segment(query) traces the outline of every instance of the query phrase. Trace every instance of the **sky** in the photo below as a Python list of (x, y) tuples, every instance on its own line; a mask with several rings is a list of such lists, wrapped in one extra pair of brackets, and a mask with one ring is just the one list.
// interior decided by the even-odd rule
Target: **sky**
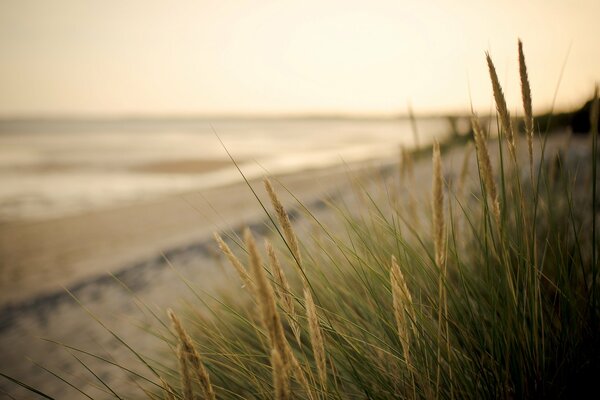
[(600, 81), (600, 51), (598, 22), (600, 0), (475, 1), (471, 0), (384, 1), (318, 0), (288, 1), (215, 0), (177, 1), (131, 0), (1, 0), (0, 5), (0, 117), (31, 116), (89, 116), (234, 114), (255, 115), (292, 114), (368, 114), (381, 115), (405, 113), (409, 102), (416, 113), (463, 112), (472, 104), (477, 112), (488, 112), (493, 102), (484, 52), (489, 51), (496, 65), (511, 109), (519, 111), (517, 38), (523, 39), (536, 113), (549, 110), (555, 97), (558, 110), (576, 108), (592, 94), (594, 84)]

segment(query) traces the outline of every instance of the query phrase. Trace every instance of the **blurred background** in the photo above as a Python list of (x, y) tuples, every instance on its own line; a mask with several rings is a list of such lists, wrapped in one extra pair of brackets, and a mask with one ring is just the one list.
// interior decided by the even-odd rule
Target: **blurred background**
[[(259, 177), (271, 175), (286, 207), (298, 205), (281, 184), (305, 204), (317, 204), (347, 182), (349, 172), (364, 171), (365, 166), (397, 168), (401, 147), (412, 149), (454, 136), (468, 134), (471, 108), (493, 126), (494, 106), (485, 55), (486, 50), (493, 58), (513, 116), (521, 114), (516, 40), (523, 39), (532, 90), (534, 114), (561, 113), (551, 119), (568, 127), (572, 111), (581, 108), (600, 79), (599, 30), (600, 0), (468, 1), (356, 1), (180, 0), (167, 2), (150, 0), (1, 0), (0, 5), (0, 355), (0, 371), (64, 400), (82, 396), (27, 360), (26, 356), (70, 377), (72, 381), (103, 398), (96, 384), (62, 348), (38, 339), (46, 337), (76, 346), (113, 351), (118, 344), (67, 295), (65, 287), (103, 320), (117, 327), (123, 338), (150, 354), (157, 346), (148, 335), (140, 335), (132, 295), (106, 273), (113, 272), (137, 296), (160, 310), (180, 304), (186, 292), (182, 278), (171, 270), (171, 265), (205, 291), (229, 282), (211, 237), (212, 231), (231, 233), (246, 225), (263, 228), (264, 213), (227, 154), (227, 149), (263, 200)], [(431, 171), (427, 155), (417, 167), (415, 186), (429, 190)], [(0, 397), (30, 398), (30, 394), (8, 381), (0, 379)], [(445, 172), (460, 161), (459, 151), (443, 153)], [(113, 385), (117, 375), (98, 362), (92, 367)], [(541, 132), (551, 125), (548, 118), (536, 121)], [(123, 388), (131, 387), (130, 377), (123, 375)]]
[(475, 2), (463, 0), (422, 2), (400, 1), (355, 2), (351, 1), (102, 1), (57, 0), (50, 2), (30, 0), (5, 0), (0, 8), (0, 221), (57, 217), (93, 209), (228, 183), (240, 178), (214, 135), (216, 131), (249, 174), (281, 173), (388, 155), (400, 144), (409, 146), (414, 140), (406, 116), (410, 107), (418, 118), (423, 141), (458, 128), (441, 116), (468, 114), (471, 107), (482, 115), (493, 111), (484, 52), (489, 50), (496, 63), (509, 103), (519, 112), (516, 47), (518, 36), (524, 41), (534, 99), (534, 111), (571, 110), (581, 106), (600, 77), (596, 22), (600, 7), (596, 0)]
[(2, 58), (0, 73), (0, 112), (3, 117), (52, 116), (141, 116), (366, 114), (387, 116), (404, 113), (409, 99), (417, 113), (464, 112), (472, 102), (477, 111), (487, 111), (490, 106), (489, 85), (483, 57), (484, 50), (492, 54), (512, 105), (518, 97), (517, 80), (512, 72), (516, 65), (516, 37), (524, 41), (538, 111), (551, 106), (564, 62), (566, 66), (557, 108), (576, 107), (598, 77), (600, 57), (597, 44), (597, 21), (600, 5), (596, 0), (554, 0), (478, 2), (463, 0), (418, 2), (414, 1), (267, 1), (154, 1), (4, 0), (0, 6), (0, 47)]

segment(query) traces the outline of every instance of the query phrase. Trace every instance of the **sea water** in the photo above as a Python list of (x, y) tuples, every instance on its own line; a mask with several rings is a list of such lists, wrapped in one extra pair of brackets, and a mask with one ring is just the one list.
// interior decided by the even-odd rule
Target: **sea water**
[[(415, 147), (415, 137), (409, 119), (282, 118), (258, 119), (240, 118), (166, 119), (104, 119), (0, 120), (0, 222), (52, 218), (86, 212), (101, 208), (115, 207), (165, 196), (233, 183), (243, 179), (226, 153), (225, 148), (237, 162), (247, 178), (319, 168), (396, 155), (400, 146)], [(417, 120), (418, 140), (422, 146), (436, 137), (441, 139), (451, 131), (449, 121), (443, 117)]]

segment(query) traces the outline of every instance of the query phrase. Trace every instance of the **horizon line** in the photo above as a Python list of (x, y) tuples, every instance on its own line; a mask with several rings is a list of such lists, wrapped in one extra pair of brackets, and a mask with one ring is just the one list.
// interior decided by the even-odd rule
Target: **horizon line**
[[(298, 120), (307, 119), (332, 119), (365, 120), (411, 119), (410, 112), (283, 112), (279, 113), (233, 112), (209, 113), (179, 112), (161, 113), (128, 112), (108, 114), (94, 113), (30, 113), (0, 114), (0, 122), (37, 121), (41, 122), (62, 121), (125, 121), (158, 120), (207, 120), (211, 119), (220, 120), (230, 119), (235, 120), (275, 120), (294, 119)], [(416, 112), (412, 115), (417, 119), (436, 118), (457, 118), (470, 117), (472, 113), (468, 110), (458, 111), (437, 112), (430, 111), (422, 112)], [(557, 114), (573, 112), (578, 109), (556, 109), (551, 114)], [(493, 116), (494, 112), (477, 113), (482, 118)], [(550, 109), (535, 114), (537, 115), (550, 114)], [(522, 117), (522, 113), (516, 113), (513, 117)]]

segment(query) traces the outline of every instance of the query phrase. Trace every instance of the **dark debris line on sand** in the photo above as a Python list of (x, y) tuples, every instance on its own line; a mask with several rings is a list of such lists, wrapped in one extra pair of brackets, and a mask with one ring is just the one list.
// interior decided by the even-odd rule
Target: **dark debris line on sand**
[[(85, 295), (93, 300), (97, 300), (106, 286), (124, 284), (133, 292), (140, 291), (152, 283), (153, 273), (170, 267), (166, 260), (172, 260), (184, 255), (191, 257), (209, 257), (214, 254), (212, 250), (213, 244), (210, 238), (206, 240), (170, 249), (160, 254), (145, 260), (123, 268), (112, 275), (104, 274), (85, 279), (67, 288), (67, 290), (60, 289), (50, 293), (42, 294), (20, 302), (6, 304), (0, 310), (0, 334), (11, 327), (17, 320), (25, 315), (34, 316), (43, 326), (54, 309), (63, 304), (76, 305), (75, 301), (69, 294), (79, 298)], [(267, 218), (249, 225), (253, 231), (259, 234), (267, 234)], [(321, 209), (325, 207), (325, 200), (316, 200), (309, 207), (313, 209)], [(233, 234), (241, 236), (244, 228), (248, 225), (244, 224), (233, 230)], [(290, 219), (296, 219), (300, 213), (295, 210), (290, 213)]]

